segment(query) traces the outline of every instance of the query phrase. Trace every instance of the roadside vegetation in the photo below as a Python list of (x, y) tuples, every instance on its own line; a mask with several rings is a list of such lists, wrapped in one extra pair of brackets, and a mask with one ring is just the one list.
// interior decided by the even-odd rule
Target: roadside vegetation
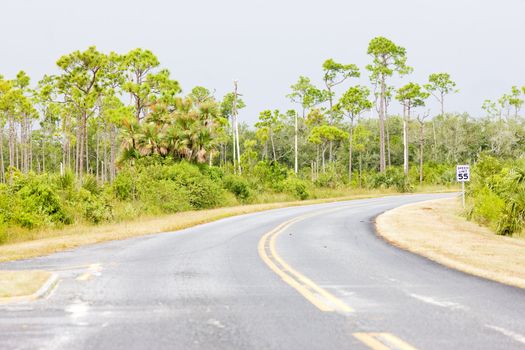
[[(57, 74), (44, 76), (34, 85), (23, 70), (11, 79), (0, 76), (0, 245), (39, 238), (40, 233), (76, 225), (93, 225), (124, 222), (133, 219), (230, 206), (335, 197), (372, 192), (408, 192), (431, 188), (455, 188), (455, 163), (480, 163), (475, 168), (474, 182), (470, 188), (470, 217), (495, 227), (501, 235), (519, 232), (524, 219), (523, 181), (517, 174), (524, 169), (514, 158), (520, 156), (525, 139), (525, 126), (519, 114), (525, 91), (516, 87), (496, 102), (484, 101), (484, 117), (447, 112), (447, 98), (458, 91), (449, 73), (432, 73), (425, 82), (415, 83), (408, 80), (413, 68), (409, 64), (406, 49), (383, 37), (371, 39), (367, 51), (371, 63), (363, 68), (329, 59), (319, 65), (317, 87), (308, 76), (300, 76), (290, 87), (287, 97), (296, 108), (280, 112), (272, 106), (260, 112), (257, 122), (252, 127), (243, 122), (244, 103), (236, 81), (232, 91), (221, 97), (215, 96), (211, 89), (198, 85), (185, 93), (151, 51), (136, 49), (124, 54), (100, 52), (94, 47), (64, 55), (57, 60)], [(431, 97), (439, 102), (440, 110), (432, 112), (425, 107)], [(353, 84), (362, 74), (370, 77), (370, 86)], [(394, 103), (403, 107), (403, 115), (394, 115), (388, 111)], [(391, 86), (393, 76), (405, 78), (402, 86)]]

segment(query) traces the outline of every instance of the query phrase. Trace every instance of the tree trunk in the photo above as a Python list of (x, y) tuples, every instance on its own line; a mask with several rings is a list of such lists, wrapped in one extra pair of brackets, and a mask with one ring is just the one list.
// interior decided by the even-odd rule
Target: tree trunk
[(324, 174), (326, 170), (325, 165), (325, 158), (326, 148), (327, 148), (325, 144), (323, 143), (321, 147), (322, 151), (321, 154), (322, 152), (322, 170), (323, 174)]
[[(294, 115), (294, 171), (296, 175), (298, 172), (298, 117), (296, 112)], [(303, 119), (304, 117), (305, 111), (303, 107)]]
[(95, 169), (95, 176), (98, 182), (100, 180), (99, 175), (99, 150), (100, 146), (99, 137), (99, 132), (97, 128), (96, 135), (96, 143), (95, 156), (96, 160)]
[(404, 150), (403, 155), (404, 172), (405, 176), (408, 176), (408, 160), (409, 162), (408, 155), (408, 120), (410, 116), (410, 106), (406, 107), (404, 105), (403, 112), (403, 142)]
[(270, 138), (272, 150), (273, 158), (274, 163), (276, 160), (276, 154), (274, 140), (273, 135), (273, 131), (274, 130), (270, 129)]
[(79, 137), (77, 141), (78, 149), (78, 156), (77, 154), (78, 160), (77, 159), (78, 167), (78, 175), (80, 182), (82, 179), (84, 163), (84, 155), (85, 151), (84, 148), (85, 144), (84, 140), (85, 134), (84, 136), (85, 126), (86, 117), (85, 112), (81, 115), (80, 120), (80, 122), (78, 126), (79, 130)]
[(4, 161), (3, 146), (4, 126), (2, 125), (0, 129), (0, 170), (1, 182), (4, 183), (5, 183), (5, 168)]
[(116, 160), (116, 151), (117, 153), (116, 146), (116, 129), (115, 125), (111, 124), (110, 127), (110, 182), (111, 184), (114, 180), (116, 176), (116, 170), (115, 166)]
[(359, 155), (359, 187), (362, 188), (362, 152), (360, 152)]
[(33, 121), (29, 120), (28, 125), (28, 141), (29, 153), (28, 158), (29, 164), (29, 170), (31, 171), (33, 168), (33, 164), (32, 166), (33, 160), (33, 156), (32, 137), (32, 122)]
[(387, 163), (389, 168), (391, 165), (391, 146), (390, 142), (389, 123), (388, 110), (388, 106), (386, 102), (386, 95), (385, 98), (385, 115), (386, 133), (386, 137), (387, 157)]
[(420, 167), (419, 176), (420, 185), (422, 185), (423, 179), (423, 162), (424, 142), (424, 123), (421, 119), (420, 124), (420, 146), (419, 169)]
[(444, 116), (444, 94), (445, 93), (441, 92), (440, 107), (441, 105), (441, 115)]
[(352, 163), (353, 139), (353, 126), (354, 120), (355, 119), (351, 118), (349, 132), (349, 165), (348, 169), (349, 183), (351, 183), (352, 179)]
[(385, 78), (382, 76), (380, 86), (381, 84), (380, 100), (379, 121), (380, 143), (380, 173), (386, 173), (385, 148), (385, 110), (384, 106), (385, 96), (386, 95), (385, 90)]

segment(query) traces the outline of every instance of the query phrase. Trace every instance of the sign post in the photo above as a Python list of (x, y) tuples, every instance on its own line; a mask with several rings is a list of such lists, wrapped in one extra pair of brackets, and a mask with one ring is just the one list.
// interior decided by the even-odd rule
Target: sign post
[(462, 200), (463, 208), (465, 208), (465, 182), (469, 182), (470, 180), (470, 166), (468, 165), (457, 165), (456, 168), (456, 180), (462, 184)]

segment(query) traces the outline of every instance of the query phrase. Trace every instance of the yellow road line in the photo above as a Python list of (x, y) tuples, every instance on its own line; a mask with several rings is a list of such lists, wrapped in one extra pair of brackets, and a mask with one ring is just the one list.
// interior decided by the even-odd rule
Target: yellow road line
[(258, 251), (261, 258), (271, 270), (281, 277), (286, 283), (298, 291), (301, 295), (315, 306), (322, 311), (331, 312), (337, 311), (346, 313), (355, 311), (342, 301), (293, 268), (278, 255), (275, 246), (278, 235), (294, 224), (307, 218), (346, 208), (348, 207), (340, 207), (319, 212), (304, 215), (294, 218), (283, 223), (267, 233), (260, 239), (258, 246)]
[(75, 279), (78, 281), (86, 281), (90, 279), (94, 274), (98, 274), (102, 269), (102, 265), (99, 263), (95, 263), (97, 264), (90, 264), (87, 272), (84, 273)]
[(371, 333), (357, 332), (352, 335), (370, 348), (374, 350), (417, 350), (417, 349), (394, 335), (390, 333)]

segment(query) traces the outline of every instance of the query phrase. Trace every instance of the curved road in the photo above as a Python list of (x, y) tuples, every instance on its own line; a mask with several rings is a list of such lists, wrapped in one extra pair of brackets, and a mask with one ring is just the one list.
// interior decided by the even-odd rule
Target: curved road
[(289, 208), (229, 218), (181, 231), (95, 245), (36, 259), (1, 264), (0, 269), (45, 269), (56, 271), (60, 277), (58, 285), (46, 298), (32, 302), (0, 305), (0, 349), (377, 349), (517, 349), (525, 347), (525, 291), (454, 271), (389, 245), (375, 235), (373, 220), (381, 212), (404, 204), (452, 195), (409, 195)]

